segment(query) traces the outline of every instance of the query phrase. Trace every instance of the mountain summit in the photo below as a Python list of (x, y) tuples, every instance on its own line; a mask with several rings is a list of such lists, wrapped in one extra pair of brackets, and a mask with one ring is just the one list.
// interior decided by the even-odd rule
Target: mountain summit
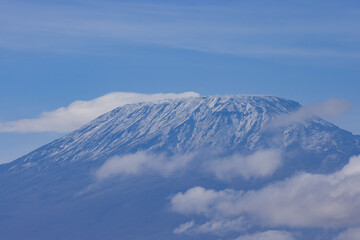
[(24, 168), (35, 167), (41, 168), (49, 165), (66, 164), (67, 162), (100, 161), (116, 155), (136, 152), (141, 150), (172, 153), (172, 154), (215, 149), (229, 153), (235, 152), (248, 153), (264, 148), (280, 148), (286, 151), (297, 150), (317, 153), (335, 154), (346, 158), (360, 147), (359, 138), (318, 117), (314, 116), (304, 119), (300, 119), (278, 126), (276, 122), (290, 116), (302, 107), (296, 102), (277, 97), (265, 96), (211, 96), (209, 97), (199, 97), (170, 100), (159, 103), (142, 103), (125, 105), (101, 116), (79, 129), (51, 143), (44, 146), (9, 164), (14, 171)]
[[(131, 104), (120, 107), (97, 118), (81, 128), (32, 152), (10, 163), (0, 165), (0, 181), (5, 184), (0, 185), (0, 231), (6, 239), (175, 239), (173, 228), (181, 221), (181, 217), (166, 210), (166, 200), (170, 195), (196, 185), (215, 187), (237, 186), (241, 188), (262, 186), (271, 180), (270, 175), (275, 179), (283, 179), (298, 171), (306, 171), (318, 173), (332, 172), (339, 169), (346, 164), (349, 157), (360, 152), (360, 138), (316, 116), (294, 117), (302, 107), (299, 103), (281, 98), (268, 96), (211, 96), (207, 97), (195, 97), (157, 102)], [(95, 175), (101, 170), (106, 169), (115, 177), (99, 183)], [(216, 176), (224, 177), (230, 169), (237, 182), (218, 180)], [(282, 161), (268, 167), (265, 160), (281, 156)], [(252, 171), (252, 166), (261, 160), (260, 170), (253, 175), (245, 174)], [(176, 239), (201, 239), (201, 236), (176, 236)], [(226, 164), (236, 162), (239, 157), (240, 165), (228, 169)], [(259, 179), (248, 176), (266, 176)], [(175, 170), (179, 170), (177, 174), (171, 175)], [(215, 168), (215, 174), (210, 173)], [(158, 226), (163, 226), (161, 232)]]

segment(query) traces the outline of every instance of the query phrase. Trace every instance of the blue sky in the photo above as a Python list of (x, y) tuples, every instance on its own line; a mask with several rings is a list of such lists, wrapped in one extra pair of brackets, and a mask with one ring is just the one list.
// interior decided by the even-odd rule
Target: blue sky
[[(360, 134), (360, 23), (360, 3), (356, 1), (180, 1), (50, 1), (6, 1), (0, 0), (0, 123), (27, 118), (36, 118), (42, 113), (64, 107), (77, 100), (90, 100), (112, 92), (160, 93), (194, 91), (202, 95), (223, 94), (256, 94), (275, 95), (295, 100), (305, 105), (312, 104), (331, 98), (346, 99), (352, 103), (352, 108), (347, 114), (329, 120), (354, 133)], [(27, 133), (0, 133), (0, 162), (10, 161), (64, 134), (48, 132)]]

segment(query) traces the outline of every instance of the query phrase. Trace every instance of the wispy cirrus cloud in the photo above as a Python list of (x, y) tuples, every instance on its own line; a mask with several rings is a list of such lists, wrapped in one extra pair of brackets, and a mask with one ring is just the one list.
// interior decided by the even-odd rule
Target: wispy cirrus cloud
[(13, 121), (0, 123), (0, 132), (18, 132), (22, 133), (29, 132), (67, 132), (72, 131), (99, 116), (120, 106), (134, 103), (155, 101), (153, 102), (165, 101), (169, 99), (185, 98), (190, 97), (196, 97), (200, 95), (193, 92), (178, 93), (180, 94), (171, 93), (145, 94), (126, 92), (115, 92), (87, 101), (76, 101), (65, 107), (62, 107), (50, 112), (43, 112), (38, 118), (28, 119), (24, 119)]
[[(188, 49), (196, 51), (260, 57), (273, 56), (360, 58), (360, 49), (356, 48), (358, 41), (347, 41), (343, 39), (358, 39), (359, 35), (356, 29), (360, 24), (354, 14), (346, 14), (352, 10), (342, 6), (343, 10), (339, 14), (336, 7), (329, 8), (327, 15), (322, 11), (322, 18), (313, 18), (303, 12), (314, 11), (317, 15), (326, 5), (313, 6), (309, 8), (302, 6), (284, 4), (275, 7), (265, 2), (256, 5), (241, 3), (218, 4), (214, 3), (204, 3), (193, 5), (181, 3), (148, 3), (133, 1), (116, 2), (112, 1), (93, 1), (68, 4), (13, 1), (5, 1), (0, 4), (0, 21), (6, 24), (0, 24), (1, 35), (0, 44), (3, 48), (71, 52), (94, 52), (96, 48), (105, 53), (108, 45), (112, 46), (110, 53), (114, 51), (114, 46), (126, 44), (154, 45), (173, 48)], [(339, 41), (346, 42), (345, 46), (352, 46), (347, 49), (336, 47)], [(309, 44), (309, 42), (323, 42), (324, 38), (329, 45)], [(287, 23), (278, 24), (286, 16)]]

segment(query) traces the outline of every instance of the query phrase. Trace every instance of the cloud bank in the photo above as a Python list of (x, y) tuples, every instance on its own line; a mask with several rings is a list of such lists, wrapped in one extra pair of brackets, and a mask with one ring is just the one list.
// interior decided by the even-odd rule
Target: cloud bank
[(360, 235), (360, 228), (350, 228), (343, 232), (338, 235), (338, 236), (333, 239), (335, 240), (358, 240)]
[(252, 154), (247, 156), (236, 154), (227, 158), (219, 159), (211, 161), (208, 168), (217, 178), (225, 180), (230, 180), (236, 177), (240, 176), (246, 179), (254, 177), (264, 177), (272, 175), (275, 171), (282, 163), (281, 158), (281, 151), (276, 149), (267, 149), (265, 150), (260, 150)]
[(189, 154), (168, 156), (164, 154), (156, 154), (145, 152), (137, 152), (137, 153), (114, 157), (108, 160), (96, 171), (95, 175), (98, 180), (103, 180), (120, 175), (131, 175), (143, 173), (147, 171), (152, 171), (160, 174), (164, 176), (168, 176), (178, 170), (185, 168), (188, 164), (194, 157), (194, 154)]
[(237, 154), (224, 158), (216, 158), (215, 160), (203, 159), (197, 154), (195, 153), (168, 155), (164, 153), (157, 153), (142, 151), (130, 154), (120, 156), (116, 156), (109, 159), (96, 171), (96, 178), (99, 180), (110, 178), (119, 175), (130, 175), (141, 174), (148, 171), (152, 171), (164, 176), (168, 176), (179, 170), (185, 169), (192, 160), (199, 160), (203, 162), (198, 167), (198, 172), (210, 172), (220, 179), (229, 181), (236, 177), (240, 176), (246, 179), (253, 178), (257, 178), (269, 176), (281, 165), (281, 151), (274, 149), (267, 149), (265, 150), (260, 150), (250, 155), (241, 155)]
[[(319, 174), (301, 173), (283, 181), (271, 184), (261, 189), (244, 192), (231, 189), (227, 189), (218, 191), (201, 187), (195, 187), (190, 189), (183, 193), (179, 193), (172, 197), (170, 203), (171, 209), (175, 212), (187, 215), (195, 215), (202, 216), (212, 221), (232, 221), (240, 217), (246, 217), (251, 224), (271, 227), (288, 226), (286, 227), (332, 228), (355, 227), (360, 225), (360, 188), (359, 184), (360, 178), (360, 156), (353, 156), (350, 160), (341, 170), (329, 175)], [(192, 229), (188, 228), (185, 232)]]
[(0, 132), (18, 132), (22, 133), (29, 132), (69, 132), (78, 128), (97, 117), (122, 105), (141, 102), (160, 101), (164, 101), (171, 99), (194, 97), (200, 96), (199, 94), (194, 92), (186, 92), (177, 94), (171, 93), (145, 94), (126, 92), (113, 92), (92, 100), (86, 101), (76, 101), (65, 107), (62, 107), (50, 112), (43, 112), (38, 118), (30, 119), (24, 119), (8, 122), (0, 123)]

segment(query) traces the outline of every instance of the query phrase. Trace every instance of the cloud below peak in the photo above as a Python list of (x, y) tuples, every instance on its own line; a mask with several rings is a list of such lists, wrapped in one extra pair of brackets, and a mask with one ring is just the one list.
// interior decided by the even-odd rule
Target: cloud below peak
[(287, 126), (294, 123), (303, 121), (311, 118), (317, 116), (324, 118), (330, 118), (338, 116), (343, 114), (349, 111), (351, 107), (351, 104), (348, 100), (332, 98), (325, 101), (317, 103), (312, 105), (301, 107), (296, 111), (289, 114), (282, 114), (273, 120), (270, 124), (271, 127), (278, 127)]
[(148, 171), (152, 171), (156, 173), (159, 173), (164, 176), (168, 176), (172, 174), (178, 170), (184, 169), (188, 164), (194, 157), (194, 154), (189, 154), (168, 156), (165, 154), (157, 154), (146, 152), (136, 152), (138, 153), (129, 154), (121, 156), (117, 156), (113, 157), (108, 160), (96, 171), (95, 175), (98, 180), (103, 180), (120, 175), (133, 175), (142, 173)]
[[(345, 167), (333, 174), (321, 174), (301, 173), (279, 182), (272, 183), (258, 190), (242, 191), (231, 189), (219, 190), (207, 189), (198, 186), (190, 189), (183, 193), (179, 193), (173, 196), (170, 202), (171, 209), (176, 212), (189, 216), (193, 215), (202, 216), (212, 221), (230, 222), (241, 217), (246, 217), (248, 222), (252, 224), (270, 227), (278, 227), (329, 228), (337, 229), (347, 227), (355, 227), (360, 225), (360, 190), (358, 182), (360, 181), (360, 156), (353, 156)], [(349, 233), (344, 233), (343, 236), (352, 234), (355, 230), (349, 230)], [(193, 227), (187, 229), (182, 231), (190, 231)]]
[(208, 170), (214, 174), (218, 178), (224, 180), (230, 180), (236, 177), (240, 176), (246, 179), (258, 177), (267, 177), (271, 175), (279, 168), (282, 163), (281, 155), (281, 151), (278, 149), (262, 149), (264, 150), (259, 150), (249, 155), (243, 155), (235, 154), (226, 158), (216, 159), (209, 162)]

